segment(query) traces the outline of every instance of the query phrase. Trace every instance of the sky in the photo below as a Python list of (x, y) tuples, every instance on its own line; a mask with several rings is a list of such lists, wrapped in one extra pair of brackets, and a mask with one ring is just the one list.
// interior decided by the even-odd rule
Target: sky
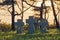
[[(0, 18), (2, 22), (11, 23), (11, 15), (8, 11), (8, 9), (10, 6), (11, 5), (7, 6), (6, 5), (1, 7), (0, 5)], [(39, 13), (39, 11), (35, 11), (33, 10), (34, 8), (32, 6), (31, 8), (24, 12), (24, 15), (23, 20), (24, 18), (23, 22), (26, 22), (26, 19), (30, 18), (29, 17), (29, 16), (33, 16), (35, 14)], [(54, 23), (53, 19), (54, 21), (53, 11), (52, 13), (52, 8), (50, 7), (50, 10), (47, 10), (50, 12), (47, 14), (47, 18), (49, 13), (49, 15), (48, 21), (51, 25), (52, 24)], [(16, 10), (19, 14), (20, 12), (20, 11), (17, 5), (15, 5), (15, 12)], [(47, 6), (52, 6), (51, 5), (50, 1), (46, 1), (45, 5)], [(19, 16), (15, 16), (15, 22), (17, 22), (17, 19), (21, 19), (21, 15)], [(25, 6), (24, 10), (28, 8), (29, 7), (25, 2), (24, 5)], [(17, 2), (20, 8), (21, 8), (21, 6), (19, 0), (17, 0)], [(36, 6), (40, 6), (41, 2), (37, 2), (36, 5)], [(58, 5), (55, 5), (55, 9), (57, 6)], [(1, 1), (2, 0), (0, 0), (0, 1)], [(10, 10), (11, 12), (11, 9)], [(56, 12), (57, 12), (57, 11), (56, 10)], [(59, 19), (60, 19), (60, 18), (59, 17)], [(59, 20), (59, 22), (60, 22), (60, 21)]]

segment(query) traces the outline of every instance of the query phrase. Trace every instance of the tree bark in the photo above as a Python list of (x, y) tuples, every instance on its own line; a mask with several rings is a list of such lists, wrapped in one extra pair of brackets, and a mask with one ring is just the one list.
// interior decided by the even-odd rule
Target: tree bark
[(57, 19), (55, 10), (53, 2), (53, 0), (51, 0), (51, 5), (53, 10), (53, 14), (55, 19), (54, 19), (56, 23), (56, 28), (59, 28), (59, 23)]
[(14, 0), (12, 0), (12, 31), (14, 31), (15, 30), (14, 21), (15, 16), (14, 15), (15, 10), (14, 7)]

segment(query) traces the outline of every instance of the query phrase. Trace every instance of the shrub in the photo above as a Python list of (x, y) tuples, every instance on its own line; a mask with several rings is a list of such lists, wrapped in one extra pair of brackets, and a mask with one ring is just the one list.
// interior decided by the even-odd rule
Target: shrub
[(6, 32), (11, 30), (11, 24), (1, 23), (0, 24), (0, 31)]

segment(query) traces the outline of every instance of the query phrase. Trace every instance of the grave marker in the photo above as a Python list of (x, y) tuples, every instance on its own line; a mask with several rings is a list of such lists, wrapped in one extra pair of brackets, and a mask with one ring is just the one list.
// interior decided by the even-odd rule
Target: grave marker
[(46, 28), (48, 25), (48, 24), (47, 20), (42, 18), (39, 23), (40, 29), (41, 32), (45, 33), (46, 32)]
[(17, 26), (17, 33), (22, 33), (22, 28), (24, 24), (21, 20), (22, 19), (18, 19), (16, 23), (15, 21), (15, 25)]
[(33, 17), (34, 16), (29, 16), (29, 19), (26, 19), (26, 23), (30, 24), (28, 26), (28, 33), (34, 33), (35, 31), (34, 23), (37, 22)]

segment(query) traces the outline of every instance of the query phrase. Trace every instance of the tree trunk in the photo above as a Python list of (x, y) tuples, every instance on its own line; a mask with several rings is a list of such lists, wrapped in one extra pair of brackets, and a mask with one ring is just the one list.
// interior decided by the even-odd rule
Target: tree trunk
[(16, 30), (15, 29), (14, 24), (14, 17), (15, 19), (14, 14), (14, 0), (12, 0), (12, 31)]
[(51, 5), (53, 10), (53, 14), (55, 19), (54, 19), (56, 23), (56, 28), (59, 28), (59, 22), (58, 22), (55, 10), (53, 2), (53, 0), (51, 0)]

